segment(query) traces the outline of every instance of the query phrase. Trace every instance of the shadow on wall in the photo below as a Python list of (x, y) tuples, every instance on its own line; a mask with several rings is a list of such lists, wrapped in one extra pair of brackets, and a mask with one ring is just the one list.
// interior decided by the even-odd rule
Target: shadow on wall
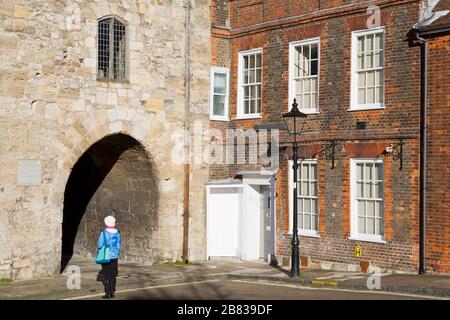
[(158, 223), (157, 214), (159, 207), (159, 186), (157, 174), (152, 160), (139, 142), (131, 137), (123, 134), (115, 134), (104, 138), (93, 145), (82, 155), (75, 165), (70, 175), (65, 189), (62, 232), (61, 272), (63, 272), (74, 254), (95, 255), (97, 241), (99, 233), (104, 226), (103, 218), (111, 214), (115, 216), (123, 238), (122, 251), (133, 261), (133, 257), (150, 256), (158, 249), (157, 239)]

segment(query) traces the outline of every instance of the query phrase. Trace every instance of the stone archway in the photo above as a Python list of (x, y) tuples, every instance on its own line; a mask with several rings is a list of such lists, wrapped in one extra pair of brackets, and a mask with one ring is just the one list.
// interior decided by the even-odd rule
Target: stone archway
[(159, 230), (158, 213), (160, 196), (159, 191), (159, 183), (155, 165), (140, 142), (125, 134), (120, 133), (107, 136), (94, 144), (81, 156), (72, 169), (65, 189), (64, 200), (62, 235), (61, 273), (65, 268), (74, 254), (92, 257), (95, 253), (98, 235), (103, 226), (104, 217), (111, 214), (117, 218), (117, 225), (123, 237), (122, 256), (125, 260), (133, 262), (152, 262), (158, 259), (159, 252), (158, 235)]

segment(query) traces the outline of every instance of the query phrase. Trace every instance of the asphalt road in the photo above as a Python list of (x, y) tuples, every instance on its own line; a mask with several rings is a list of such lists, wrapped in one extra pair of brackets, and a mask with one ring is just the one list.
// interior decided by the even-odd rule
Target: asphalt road
[[(329, 289), (308, 288), (282, 284), (272, 284), (238, 281), (206, 281), (195, 283), (168, 285), (138, 289), (125, 290), (116, 292), (116, 300), (221, 300), (324, 300), (415, 300), (424, 298), (417, 296), (393, 294), (388, 294), (376, 292), (369, 292)], [(101, 295), (93, 295), (78, 298), (87, 300), (96, 299), (101, 299)]]

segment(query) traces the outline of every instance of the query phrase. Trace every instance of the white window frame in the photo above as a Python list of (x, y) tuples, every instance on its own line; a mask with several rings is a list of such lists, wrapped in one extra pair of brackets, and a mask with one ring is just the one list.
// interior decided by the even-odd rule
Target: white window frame
[[(293, 223), (293, 160), (288, 160), (288, 190), (289, 212), (289, 227), (288, 234), (292, 235)], [(317, 203), (317, 221), (316, 230), (302, 229), (298, 228), (298, 234), (299, 236), (319, 238), (320, 237), (319, 228), (319, 218), (320, 220), (319, 211), (319, 201)], [(303, 162), (304, 163), (316, 164), (318, 170), (318, 159), (308, 159), (306, 160), (298, 160), (299, 164)], [(317, 179), (317, 198), (319, 199), (319, 183)]]
[[(210, 77), (211, 81), (210, 86), (210, 120), (219, 121), (229, 121), (229, 68), (221, 67), (211, 67)], [(224, 116), (214, 115), (214, 86), (215, 74), (226, 74), (226, 91), (225, 95)]]
[[(352, 33), (351, 65), (351, 88), (350, 107), (348, 111), (372, 110), (377, 109), (385, 109), (385, 68), (386, 64), (385, 61), (386, 51), (385, 40), (386, 36), (385, 27), (378, 27), (370, 29), (354, 31)], [(358, 89), (357, 66), (357, 38), (361, 36), (376, 34), (379, 33), (383, 34), (383, 58), (382, 60), (383, 64), (380, 70), (383, 70), (382, 89), (383, 87), (383, 99), (381, 103), (362, 104), (358, 104)]]
[[(263, 85), (264, 67), (264, 63), (263, 48), (257, 48), (253, 49), (239, 52), (238, 61), (238, 79), (237, 102), (237, 119), (256, 119), (261, 118), (261, 111), (260, 109), (260, 113), (248, 114), (244, 114), (244, 102), (243, 79), (244, 57), (250, 55), (261, 54), (261, 103), (262, 101)], [(262, 102), (261, 107), (262, 109)]]
[[(383, 159), (363, 158), (351, 158), (350, 161), (350, 235), (349, 239), (352, 240), (382, 243), (386, 243), (385, 238), (386, 223), (384, 206), (385, 200), (385, 196), (384, 189), (385, 181), (384, 168), (385, 168)], [(383, 164), (382, 168), (383, 172), (383, 200), (382, 205), (383, 223), (384, 229), (382, 235), (376, 235), (364, 234), (358, 233), (358, 215), (356, 201), (356, 170), (357, 164), (361, 163), (379, 163)]]
[(312, 38), (299, 41), (290, 42), (289, 45), (289, 92), (288, 111), (290, 111), (296, 91), (294, 78), (295, 70), (294, 65), (295, 61), (295, 48), (299, 46), (307, 45), (312, 44), (318, 44), (318, 70), (317, 79), (318, 83), (317, 92), (317, 108), (300, 109), (303, 113), (308, 114), (316, 114), (320, 113), (319, 96), (320, 98), (320, 65), (321, 61), (320, 56), (320, 37), (315, 37), (317, 38)]

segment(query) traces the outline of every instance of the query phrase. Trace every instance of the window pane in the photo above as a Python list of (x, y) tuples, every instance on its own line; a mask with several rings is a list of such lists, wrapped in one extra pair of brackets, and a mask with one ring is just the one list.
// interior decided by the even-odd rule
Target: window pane
[(375, 50), (378, 50), (383, 49), (383, 34), (379, 33), (375, 35), (375, 40), (374, 42)]
[(364, 37), (359, 37), (357, 40), (358, 44), (357, 45), (357, 52), (360, 53), (364, 52)]
[(256, 57), (256, 66), (257, 68), (261, 68), (262, 66), (262, 54), (257, 54)]
[(214, 76), (214, 93), (226, 94), (226, 74), (215, 73)]
[(254, 100), (250, 100), (249, 103), (249, 113), (251, 114), (255, 113), (255, 102)]
[(311, 80), (309, 79), (305, 79), (304, 82), (304, 93), (308, 93), (311, 92)]
[(360, 70), (364, 69), (364, 60), (365, 62), (364, 56), (365, 58), (364, 54), (359, 54), (357, 57), (357, 70)]
[(382, 65), (382, 54), (379, 52), (378, 52), (374, 54), (374, 66), (377, 67), (381, 67)]
[(310, 195), (313, 196), (317, 196), (317, 182), (311, 182), (310, 185)]
[(244, 99), (249, 99), (250, 97), (250, 87), (246, 86), (245, 88), (244, 86)]
[(375, 86), (375, 72), (367, 72), (367, 87), (371, 87)]
[(380, 86), (383, 85), (382, 76), (382, 71), (375, 71), (375, 84), (376, 86)]
[(377, 225), (377, 229), (376, 231), (378, 235), (384, 235), (384, 220), (382, 219), (377, 219), (376, 221)]
[(309, 109), (311, 107), (310, 104), (310, 94), (305, 94), (304, 96), (303, 107), (307, 109)]
[(261, 99), (257, 99), (256, 102), (256, 113), (260, 113), (261, 111)]
[(308, 165), (303, 163), (301, 165), (301, 179), (305, 180), (308, 179), (309, 179), (308, 170)]
[(378, 201), (376, 201), (375, 204), (375, 216), (378, 218), (382, 218), (382, 203)]
[(316, 76), (315, 78), (311, 78), (311, 92), (318, 92), (318, 79)]
[(318, 75), (318, 62), (316, 59), (315, 61), (311, 61), (311, 75)]
[(383, 87), (377, 87), (376, 90), (376, 100), (377, 98), (376, 102), (378, 103), (382, 103), (383, 101)]
[(256, 98), (261, 99), (261, 90), (262, 86), (260, 85), (256, 85), (257, 92), (256, 97)]
[(366, 92), (366, 90), (364, 89), (359, 89), (358, 92), (358, 103), (361, 104), (365, 104), (366, 102), (365, 98)]
[(309, 183), (304, 181), (304, 182), (301, 183), (302, 195), (305, 196), (309, 195)]
[(316, 199), (312, 199), (311, 202), (311, 212), (315, 214), (319, 213), (318, 212), (317, 208), (317, 204), (318, 200)]
[(311, 47), (311, 60), (316, 59), (318, 59), (318, 44), (312, 44)]
[(363, 180), (364, 174), (363, 176), (364, 165), (360, 163), (356, 165), (356, 179), (359, 180)]
[(244, 84), (248, 84), (249, 82), (249, 75), (250, 71), (244, 71)]
[(311, 230), (316, 230), (318, 229), (317, 226), (318, 225), (317, 220), (317, 215), (312, 215), (311, 218)]
[(255, 55), (250, 55), (249, 58), (250, 58), (249, 61), (249, 67), (250, 69), (254, 69), (255, 67)]
[(375, 88), (371, 87), (367, 89), (367, 103), (375, 103)]
[(369, 163), (366, 163), (364, 166), (364, 180), (368, 181), (372, 180), (372, 169), (373, 165)]
[(370, 183), (365, 183), (365, 197), (368, 198), (372, 198), (373, 193), (372, 188), (373, 190), (373, 185), (369, 182)]
[(375, 219), (373, 218), (367, 218), (367, 234), (375, 234)]
[(311, 215), (307, 214), (305, 215), (304, 216), (304, 229), (309, 230), (311, 230)]
[(366, 52), (369, 52), (373, 50), (374, 35), (367, 35), (366, 38)]
[(358, 182), (356, 185), (357, 193), (357, 197), (359, 198), (363, 197), (363, 185), (365, 185), (361, 182)]
[(125, 33), (125, 26), (115, 19), (113, 25), (114, 31), (114, 42), (113, 46), (114, 54), (113, 58), (114, 64), (114, 79), (125, 79), (125, 55), (126, 45), (125, 38), (126, 40)]
[(225, 108), (225, 96), (220, 96), (214, 95), (213, 108), (213, 114), (216, 115), (220, 116), (224, 116)]
[(263, 70), (260, 69), (256, 70), (256, 82), (260, 82), (258, 83), (262, 82), (262, 71)]
[(317, 95), (318, 94), (315, 93), (311, 94), (311, 106), (309, 107), (313, 108), (317, 108)]
[(295, 80), (296, 94), (298, 94), (302, 92), (302, 86), (303, 80)]
[(248, 79), (249, 83), (255, 83), (256, 77), (256, 72), (254, 70), (250, 70), (248, 73), (249, 73), (249, 75)]
[(358, 74), (358, 87), (361, 88), (365, 88), (366, 86), (366, 73), (364, 72)]
[(367, 216), (370, 217), (375, 217), (375, 205), (373, 201), (367, 201), (367, 206), (366, 208), (367, 212)]
[(360, 218), (362, 217), (358, 218), (358, 233), (362, 233), (362, 234), (366, 233), (365, 222), (365, 218)]
[(300, 198), (297, 203), (298, 207), (297, 209), (299, 213), (303, 213), (303, 200), (304, 199)]
[(304, 211), (306, 213), (311, 213), (311, 200), (309, 199), (305, 199), (304, 204), (305, 204)]
[(109, 71), (110, 49), (110, 19), (106, 19), (108, 20), (103, 20), (98, 23), (98, 78), (109, 78)]
[(373, 68), (374, 64), (373, 63), (373, 53), (368, 53), (370, 54), (366, 54), (365, 57), (366, 61), (364, 62), (366, 63), (365, 66), (366, 69)]
[(249, 69), (249, 56), (244, 56), (244, 69)]
[(249, 105), (249, 100), (245, 100), (244, 103), (244, 112), (245, 114), (249, 114), (249, 107), (250, 103)]
[(366, 215), (366, 205), (364, 200), (359, 200), (357, 201), (358, 207), (358, 211), (357, 216), (360, 217), (365, 217)]
[(304, 47), (303, 45), (303, 56), (304, 60), (310, 60), (310, 47), (309, 45), (305, 45)]
[(375, 183), (374, 188), (374, 198), (382, 198), (383, 193), (382, 190), (382, 183)]

